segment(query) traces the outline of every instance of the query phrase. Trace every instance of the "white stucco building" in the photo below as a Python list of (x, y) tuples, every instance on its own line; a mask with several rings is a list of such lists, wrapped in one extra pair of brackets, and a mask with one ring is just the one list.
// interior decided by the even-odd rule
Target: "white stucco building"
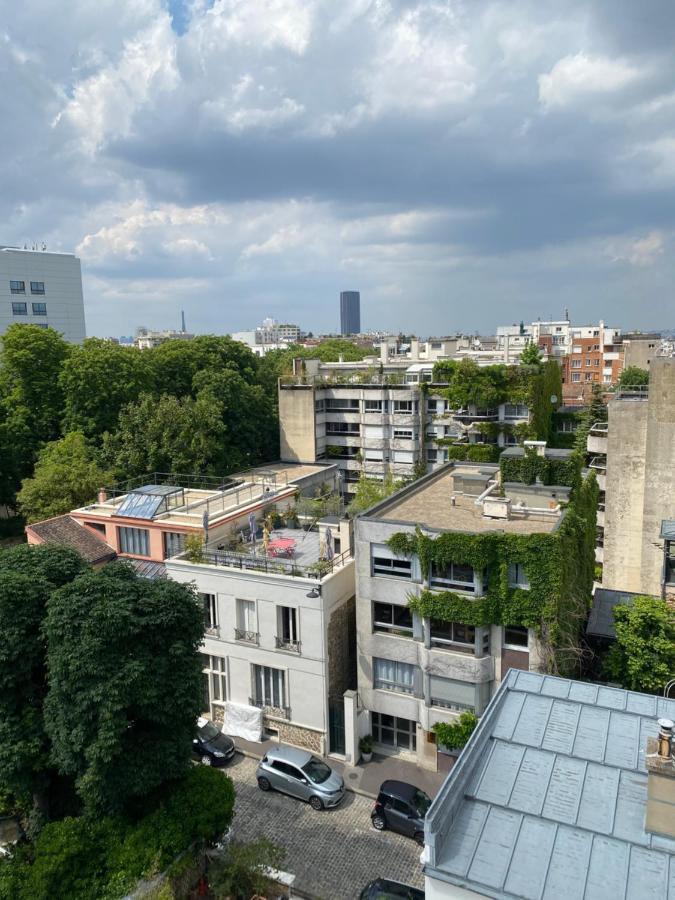
[(86, 336), (80, 260), (74, 254), (49, 252), (41, 250), (27, 250), (0, 245), (0, 335), (13, 323), (26, 323), (53, 328), (62, 334), (66, 340), (72, 343), (81, 343)]

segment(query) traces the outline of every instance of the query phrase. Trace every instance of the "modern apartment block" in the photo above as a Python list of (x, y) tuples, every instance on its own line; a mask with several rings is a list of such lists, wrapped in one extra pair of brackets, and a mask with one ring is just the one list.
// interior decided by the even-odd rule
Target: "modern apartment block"
[(62, 334), (66, 340), (72, 343), (81, 343), (86, 336), (80, 260), (72, 254), (48, 252), (44, 250), (28, 250), (0, 245), (0, 335), (12, 324), (24, 323), (53, 328)]
[[(480, 715), (509, 668), (537, 671), (543, 664), (543, 649), (534, 630), (517, 623), (498, 622), (497, 605), (479, 616), (483, 604), (507, 603), (514, 592), (530, 602), (530, 582), (537, 564), (526, 554), (530, 539), (538, 554), (556, 554), (557, 533), (565, 517), (571, 489), (558, 485), (501, 483), (497, 466), (454, 463), (421, 478), (360, 515), (355, 521), (358, 670), (358, 692), (364, 710), (359, 728), (372, 733), (378, 752), (406, 754), (425, 767), (435, 769), (439, 763), (432, 727), (436, 722), (453, 722), (464, 709)], [(441, 563), (422, 564), (426, 553), (455, 539), (460, 548)], [(403, 535), (414, 542), (429, 541), (406, 554), (391, 547), (391, 540)], [(480, 565), (470, 564), (468, 545), (481, 548), (473, 558), (483, 560)], [(455, 604), (463, 614), (446, 612), (447, 604)]]
[(599, 384), (607, 387), (617, 384), (623, 367), (624, 354), (620, 330), (607, 328), (602, 321), (597, 325), (570, 328), (571, 347), (562, 360), (563, 370), (563, 402), (568, 405), (578, 405), (588, 401), (591, 395), (593, 384)]
[(263, 356), (268, 352), (277, 349), (285, 349), (289, 344), (298, 342), (302, 335), (300, 327), (294, 324), (286, 323), (278, 323), (275, 319), (266, 318), (261, 325), (253, 330), (232, 333), (232, 339), (246, 344), (257, 356)]
[(341, 335), (359, 334), (361, 330), (360, 307), (360, 291), (344, 291), (340, 293), (340, 331)]
[(592, 431), (589, 437), (589, 450), (596, 454), (590, 464), (598, 471), (600, 487), (605, 491), (602, 513), (603, 531), (602, 536), (603, 588), (659, 596), (675, 596), (675, 356), (659, 356), (651, 360), (649, 388), (618, 390), (608, 404), (608, 423), (605, 433)]

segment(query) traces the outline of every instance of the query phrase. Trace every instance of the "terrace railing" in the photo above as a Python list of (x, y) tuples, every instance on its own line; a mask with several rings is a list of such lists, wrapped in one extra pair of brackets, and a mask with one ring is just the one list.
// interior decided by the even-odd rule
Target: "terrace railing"
[[(214, 551), (203, 549), (199, 559), (194, 563), (203, 565), (236, 569), (243, 571), (261, 572), (272, 575), (281, 575), (319, 580), (329, 575), (352, 559), (351, 551), (347, 550), (337, 555), (331, 560), (321, 559), (309, 565), (300, 564), (291, 559), (286, 559), (282, 557), (267, 557), (262, 555), (239, 553), (232, 551)], [(185, 553), (176, 558), (190, 561), (188, 554)]]

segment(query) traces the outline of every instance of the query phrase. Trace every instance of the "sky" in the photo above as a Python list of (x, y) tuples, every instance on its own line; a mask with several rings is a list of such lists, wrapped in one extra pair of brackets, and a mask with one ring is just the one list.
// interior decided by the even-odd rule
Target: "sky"
[(497, 325), (568, 315), (577, 323), (597, 321), (624, 328), (675, 328), (675, 17), (671, 0), (426, 0), (68, 0), (5, 4), (0, 29), (0, 109), (5, 127), (0, 152), (0, 243), (21, 246), (45, 240), (50, 250), (75, 251), (82, 261), (88, 334), (130, 335), (138, 325), (179, 328), (182, 308), (190, 331), (222, 333), (252, 328), (268, 315), (318, 333), (338, 330), (340, 290), (361, 290), (362, 328), (432, 335), (460, 331), (492, 333)]

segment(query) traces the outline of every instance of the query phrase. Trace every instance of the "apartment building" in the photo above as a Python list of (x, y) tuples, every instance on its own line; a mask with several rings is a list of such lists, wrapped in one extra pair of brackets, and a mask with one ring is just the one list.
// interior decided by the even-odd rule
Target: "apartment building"
[(594, 383), (609, 386), (617, 384), (623, 367), (623, 349), (620, 330), (607, 328), (602, 321), (597, 325), (571, 328), (570, 333), (571, 344), (569, 353), (562, 359), (563, 399), (565, 405), (575, 405), (589, 401)]
[(302, 335), (300, 327), (294, 324), (286, 323), (278, 323), (274, 318), (266, 318), (261, 325), (252, 330), (232, 333), (231, 339), (244, 343), (258, 356), (264, 356), (268, 352), (278, 349), (286, 349), (288, 345), (299, 341)]
[[(537, 670), (542, 664), (542, 647), (533, 629), (517, 624), (498, 624), (471, 611), (496, 601), (498, 592), (529, 592), (531, 574), (520, 556), (530, 537), (541, 549), (547, 536), (555, 540), (571, 490), (559, 485), (500, 483), (498, 466), (452, 463), (422, 478), (357, 517), (355, 527), (358, 667), (358, 692), (364, 710), (359, 728), (372, 734), (379, 752), (404, 754), (424, 767), (435, 769), (440, 763), (432, 729), (435, 722), (453, 722), (464, 709), (481, 715), (508, 669)], [(468, 541), (485, 548), (486, 565), (469, 565), (466, 548), (452, 559), (423, 568), (421, 560), (440, 541), (459, 535), (466, 546)], [(403, 554), (391, 548), (391, 539), (402, 534), (415, 541), (430, 539), (423, 554), (419, 549)], [(446, 603), (464, 604), (462, 621), (451, 621), (443, 610)], [(509, 585), (500, 587), (494, 578), (504, 567)]]
[(73, 254), (48, 252), (44, 250), (30, 250), (4, 246), (0, 246), (0, 335), (12, 324), (21, 323), (53, 328), (62, 334), (66, 340), (72, 343), (81, 343), (86, 336), (80, 260)]

